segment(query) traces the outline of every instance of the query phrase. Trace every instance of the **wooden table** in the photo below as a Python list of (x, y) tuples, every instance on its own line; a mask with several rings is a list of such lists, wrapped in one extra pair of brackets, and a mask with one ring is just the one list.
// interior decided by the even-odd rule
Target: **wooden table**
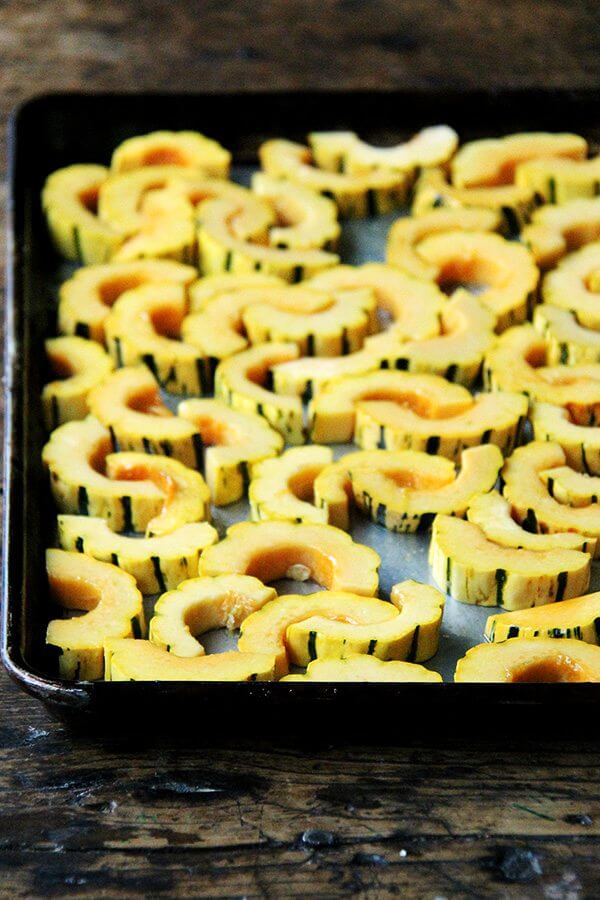
[[(365, 723), (358, 717), (352, 745), (238, 739), (192, 740), (77, 736), (63, 728), (1, 676), (0, 681), (0, 859), (2, 896), (311, 896), (522, 897), (574, 898), (598, 896), (600, 814), (597, 742), (568, 741), (570, 722), (555, 721), (555, 739), (509, 740), (510, 721), (491, 723), (491, 733), (406, 739), (397, 746), (377, 746), (377, 722), (368, 725), (373, 744), (367, 747)], [(597, 3), (460, 0), (394, 2), (350, 0), (194, 3), (46, 0), (42, 3), (19, 0), (0, 7), (0, 117), (26, 96), (51, 89), (192, 89), (338, 87), (598, 86), (599, 65), (592, 38), (598, 27)], [(402, 709), (389, 711), (401, 722)]]

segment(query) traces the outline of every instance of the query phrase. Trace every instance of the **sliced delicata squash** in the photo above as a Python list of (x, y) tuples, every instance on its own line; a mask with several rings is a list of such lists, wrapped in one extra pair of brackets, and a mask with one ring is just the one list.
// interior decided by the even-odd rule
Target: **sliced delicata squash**
[(311, 578), (328, 590), (347, 591), (365, 596), (373, 596), (378, 588), (379, 555), (370, 548), (354, 542), (348, 534), (328, 525), (266, 521), (257, 523), (243, 522), (229, 527), (226, 538), (213, 547), (207, 548), (200, 558), (199, 575), (244, 574), (252, 575), (267, 583), (286, 577), (297, 581)]
[(146, 258), (163, 258), (193, 265), (197, 263), (197, 250), (193, 208), (185, 197), (169, 189), (148, 190), (142, 198), (140, 208), (136, 213), (140, 220), (140, 226), (137, 232), (125, 238), (119, 249), (114, 256), (114, 260), (123, 262)]
[(544, 271), (552, 268), (567, 254), (579, 249), (587, 244), (600, 241), (600, 196), (589, 199), (574, 200), (559, 206), (544, 206), (535, 211), (531, 218), (531, 223), (524, 228), (521, 234), (521, 239), (530, 249), (538, 266)]
[(542, 202), (549, 204), (565, 204), (577, 199), (595, 197), (598, 193), (598, 185), (600, 181), (600, 156), (588, 159), (541, 158), (522, 163), (516, 168), (515, 182), (533, 189)]
[(378, 169), (407, 172), (423, 167), (437, 166), (446, 163), (453, 155), (458, 145), (458, 135), (453, 129), (445, 125), (425, 127), (405, 142), (389, 147), (374, 146), (360, 139), (356, 133), (350, 131), (312, 132), (308, 137), (314, 161), (317, 166), (327, 171), (352, 174), (365, 174)]
[(257, 172), (252, 177), (252, 190), (260, 197), (267, 200), (273, 207), (276, 214), (278, 224), (271, 226), (269, 233), (269, 244), (280, 249), (308, 249), (315, 248), (330, 251), (336, 250), (341, 231), (337, 218), (337, 208), (334, 202), (310, 189), (290, 181), (275, 178), (263, 172)]
[(516, 638), (529, 640), (533, 638), (575, 639), (596, 645), (600, 643), (598, 624), (600, 617), (600, 593), (596, 592), (562, 601), (548, 606), (493, 615), (488, 618), (485, 630), (485, 636), (489, 641), (497, 643)]
[(163, 594), (158, 600), (149, 627), (149, 637), (152, 643), (179, 657), (205, 656), (205, 650), (199, 639), (202, 634), (215, 629), (226, 627), (230, 630), (236, 630), (248, 616), (262, 607), (277, 596), (275, 589), (266, 586), (256, 578), (247, 575), (230, 574), (213, 577), (196, 577), (183, 582), (175, 589)]
[(250, 477), (250, 469), (254, 464), (277, 455), (283, 447), (283, 436), (269, 425), (262, 416), (233, 409), (220, 401), (213, 399), (190, 399), (178, 404), (178, 415), (191, 422), (200, 434), (204, 455), (204, 473), (214, 505), (221, 506), (235, 502), (243, 496)]
[(87, 399), (90, 390), (101, 382), (114, 368), (113, 362), (100, 344), (77, 336), (62, 336), (45, 340), (46, 355), (53, 373), (60, 378), (45, 385), (42, 394), (42, 402), (46, 427), (51, 430), (68, 421), (83, 419), (89, 414)]
[(531, 640), (517, 638), (498, 643), (485, 643), (472, 648), (458, 662), (455, 675), (455, 682), (514, 683), (600, 682), (600, 648), (579, 640), (569, 639), (558, 640), (539, 638)]
[(116, 172), (125, 172), (149, 166), (171, 165), (201, 170), (207, 177), (224, 178), (228, 177), (231, 160), (231, 154), (216, 141), (194, 131), (172, 131), (162, 130), (126, 139), (112, 152), (111, 169)]
[(209, 305), (223, 294), (230, 294), (238, 290), (255, 289), (262, 289), (266, 287), (284, 287), (288, 283), (274, 275), (269, 275), (258, 272), (251, 272), (242, 275), (227, 273), (205, 276), (197, 279), (191, 287), (189, 293), (189, 304), (190, 312), (199, 312)]
[(542, 296), (544, 303), (572, 311), (581, 325), (596, 330), (600, 330), (600, 316), (598, 300), (598, 292), (600, 285), (594, 281), (600, 268), (600, 240), (588, 244), (564, 258), (554, 270), (546, 275), (542, 287)]
[(105, 562), (109, 562), (133, 576), (143, 594), (159, 593), (176, 588), (185, 579), (195, 576), (201, 551), (218, 540), (218, 534), (212, 526), (205, 522), (183, 524), (167, 534), (148, 538), (124, 536), (111, 531), (105, 519), (90, 516), (58, 515), (58, 529), (60, 546), (65, 550), (78, 551)]
[(314, 495), (314, 505), (324, 512), (324, 521), (347, 532), (350, 527), (350, 505), (353, 499), (351, 477), (354, 470), (361, 466), (379, 468), (383, 460), (391, 458), (387, 451), (377, 450), (352, 452), (344, 455), (340, 459), (325, 466), (315, 479), (313, 487)]
[(143, 635), (145, 628), (142, 596), (132, 576), (118, 568), (85, 555), (50, 548), (46, 553), (46, 565), (51, 597), (64, 609), (82, 611), (84, 615), (62, 619), (53, 619), (49, 622), (45, 642), (59, 651), (59, 674), (63, 679), (92, 680), (102, 678), (104, 673), (103, 643), (106, 638), (130, 638)]
[(583, 425), (573, 421), (568, 409), (560, 406), (548, 403), (534, 403), (532, 410), (531, 419), (535, 440), (555, 442), (562, 448), (568, 465), (575, 470), (592, 475), (600, 475), (600, 430), (596, 425), (594, 416), (590, 425)]
[(558, 466), (540, 471), (540, 477), (547, 486), (551, 496), (561, 503), (573, 507), (583, 507), (597, 503), (600, 496), (600, 477), (575, 471), (568, 466)]
[(548, 343), (547, 358), (549, 365), (576, 365), (600, 362), (600, 332), (580, 325), (574, 312), (544, 303), (537, 307), (534, 319), (534, 325), (544, 336)]
[(324, 468), (332, 463), (333, 453), (329, 447), (314, 445), (291, 448), (278, 457), (264, 460), (253, 465), (248, 495), (251, 512), (251, 517), (254, 521), (267, 520), (280, 520), (298, 522), (327, 524), (327, 515), (325, 510), (315, 507), (313, 489), (315, 479)]
[(304, 674), (288, 675), (279, 680), (283, 682), (373, 682), (377, 683), (390, 682), (416, 683), (423, 682), (439, 683), (443, 680), (441, 675), (418, 664), (395, 660), (384, 661), (361, 653), (362, 654), (351, 654), (339, 659), (319, 658), (310, 662)]

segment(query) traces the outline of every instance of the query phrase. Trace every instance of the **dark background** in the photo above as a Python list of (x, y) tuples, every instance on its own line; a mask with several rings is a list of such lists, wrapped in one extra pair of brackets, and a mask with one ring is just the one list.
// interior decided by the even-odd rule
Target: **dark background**
[[(423, 733), (416, 717), (391, 708), (388, 717), (401, 727), (398, 743), (382, 747), (377, 737), (387, 725), (358, 709), (345, 740), (260, 737), (247, 725), (232, 737), (215, 738), (212, 723), (199, 721), (194, 738), (126, 736), (108, 728), (101, 737), (72, 734), (0, 675), (0, 895), (5, 896), (319, 896), (513, 897), (578, 898), (598, 896), (600, 815), (597, 741), (573, 737), (573, 723), (562, 715), (547, 723), (548, 734), (514, 738), (509, 715), (434, 732)], [(48, 89), (213, 91), (285, 88), (392, 88), (599, 87), (599, 25), (598, 2), (487, 2), (483, 0), (290, 2), (85, 2), (46, 0), (0, 4), (0, 155), (5, 156), (4, 128), (12, 106)]]

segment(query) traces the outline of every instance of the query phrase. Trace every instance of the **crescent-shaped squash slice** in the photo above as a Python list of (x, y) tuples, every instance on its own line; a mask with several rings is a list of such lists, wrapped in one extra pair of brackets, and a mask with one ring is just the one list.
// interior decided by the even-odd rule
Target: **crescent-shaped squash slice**
[(488, 640), (496, 643), (515, 638), (524, 639), (545, 638), (575, 639), (596, 645), (600, 643), (600, 636), (598, 625), (600, 618), (600, 593), (592, 593), (559, 602), (552, 605), (514, 612), (503, 613), (490, 616), (486, 622), (485, 635)]
[(385, 450), (375, 450), (351, 452), (343, 456), (338, 460), (324, 467), (315, 479), (313, 487), (315, 506), (324, 512), (324, 522), (347, 531), (350, 527), (350, 506), (353, 501), (352, 486), (352, 474), (358, 467), (374, 468), (378, 469), (386, 462), (394, 459), (394, 455)]
[(262, 172), (257, 172), (252, 177), (252, 190), (260, 197), (268, 201), (275, 211), (278, 224), (270, 228), (269, 235), (269, 244), (280, 249), (308, 249), (315, 248), (330, 251), (336, 250), (341, 231), (337, 218), (337, 207), (333, 201), (291, 181), (278, 179)]
[(356, 133), (350, 131), (316, 132), (309, 134), (309, 140), (315, 164), (321, 168), (333, 172), (356, 174), (366, 174), (375, 169), (393, 170), (407, 172), (423, 167), (440, 165), (448, 161), (454, 153), (458, 144), (458, 134), (445, 124), (422, 129), (405, 142), (391, 147), (378, 147), (361, 140)]
[(110, 308), (124, 292), (148, 283), (169, 282), (188, 287), (197, 276), (197, 269), (173, 261), (148, 259), (129, 262), (113, 262), (103, 265), (88, 266), (77, 270), (72, 277), (62, 284), (59, 291), (59, 330), (64, 334), (74, 334), (104, 343), (104, 322)]
[(587, 141), (579, 135), (568, 133), (529, 132), (506, 135), (499, 138), (491, 138), (467, 142), (459, 150), (451, 162), (452, 179), (454, 184), (460, 187), (470, 187), (493, 186), (513, 183), (517, 166), (528, 160), (551, 157), (561, 157), (578, 160), (586, 157), (588, 149)]
[(598, 194), (598, 184), (600, 180), (600, 155), (590, 159), (541, 158), (522, 163), (516, 168), (515, 183), (531, 188), (544, 203), (562, 205), (579, 198), (592, 198)]
[(452, 288), (458, 284), (469, 284), (482, 288), (478, 298), (496, 317), (496, 331), (501, 332), (510, 326), (525, 320), (531, 313), (536, 302), (539, 273), (532, 256), (525, 246), (488, 232), (447, 231), (427, 237), (417, 245), (418, 252), (425, 262), (438, 270), (434, 280), (442, 287)]
[(574, 312), (544, 303), (537, 307), (534, 318), (534, 325), (544, 336), (548, 342), (547, 357), (549, 365), (574, 365), (600, 362), (600, 332), (580, 325)]
[(305, 439), (302, 404), (299, 398), (277, 395), (267, 388), (270, 368), (275, 364), (297, 358), (299, 354), (296, 344), (271, 342), (261, 345), (257, 345), (220, 362), (215, 373), (215, 395), (234, 409), (263, 416), (273, 428), (282, 434), (286, 442), (293, 444), (303, 444)]
[(274, 661), (273, 657), (263, 653), (250, 654), (233, 651), (192, 658), (181, 658), (158, 647), (151, 642), (142, 640), (130, 641), (112, 639), (105, 642), (105, 681), (201, 681), (214, 682), (237, 681), (249, 682), (260, 681), (269, 681), (274, 679)]
[(502, 221), (501, 215), (495, 210), (481, 208), (441, 207), (415, 217), (403, 217), (394, 222), (388, 234), (386, 249), (386, 259), (389, 264), (397, 267), (415, 277), (431, 281), (437, 279), (438, 267), (424, 260), (419, 253), (418, 244), (427, 237), (448, 231), (495, 231), (500, 228)]
[(561, 503), (573, 507), (582, 507), (597, 503), (600, 496), (600, 477), (586, 474), (576, 471), (566, 466), (557, 466), (543, 470), (539, 473), (542, 480), (546, 485), (551, 496)]
[(69, 422), (56, 429), (43, 449), (42, 459), (50, 474), (50, 483), (54, 500), (60, 512), (104, 517), (115, 531), (145, 530), (149, 522), (161, 514), (165, 501), (165, 494), (150, 479), (131, 481), (113, 481), (105, 473), (106, 460), (112, 449), (111, 432), (90, 416), (84, 420)]
[(244, 291), (248, 289), (260, 289), (286, 286), (286, 282), (276, 276), (263, 274), (259, 272), (252, 272), (240, 275), (228, 273), (206, 276), (196, 280), (189, 291), (189, 304), (190, 312), (199, 312), (211, 304), (213, 300), (217, 299), (223, 294), (231, 294), (239, 290)]
[(46, 354), (52, 371), (59, 379), (45, 385), (42, 394), (42, 403), (46, 427), (51, 430), (68, 421), (83, 419), (89, 412), (87, 398), (91, 389), (103, 381), (114, 367), (113, 362), (100, 344), (77, 336), (63, 336), (45, 340)]
[(465, 450), (462, 454), (460, 471), (456, 474), (453, 463), (444, 458), (413, 451), (402, 451), (392, 454), (393, 459), (379, 467), (359, 467), (352, 474), (352, 489), (355, 501), (361, 510), (375, 522), (395, 532), (413, 532), (428, 529), (436, 514), (441, 512), (463, 517), (474, 495), (493, 489), (502, 463), (502, 454), (496, 446), (486, 445)]
[(197, 264), (197, 250), (193, 209), (185, 197), (168, 189), (149, 190), (144, 196), (140, 207), (141, 227), (137, 233), (126, 238), (114, 256), (115, 261), (126, 261), (149, 258), (165, 258), (192, 265)]
[(289, 449), (277, 458), (264, 460), (253, 465), (248, 495), (253, 520), (280, 520), (298, 522), (327, 524), (327, 515), (325, 510), (315, 507), (313, 490), (315, 479), (324, 468), (332, 463), (333, 454), (330, 448), (316, 445)]
[(546, 275), (542, 287), (542, 298), (545, 303), (569, 310), (575, 313), (580, 324), (591, 329), (600, 330), (600, 316), (597, 286), (593, 281), (594, 274), (600, 270), (600, 240), (584, 246), (561, 261), (556, 269)]
[(452, 384), (437, 376), (429, 375), (415, 375), (404, 372), (383, 370), (369, 372), (361, 375), (338, 378), (327, 383), (322, 390), (311, 402), (309, 408), (310, 430), (313, 442), (326, 443), (346, 443), (352, 440), (355, 428), (355, 416), (357, 404), (362, 401), (386, 400), (405, 405), (424, 418), (444, 418), (459, 414), (472, 406), (472, 398), (468, 391), (460, 385)]
[(204, 472), (214, 505), (221, 506), (236, 502), (244, 495), (250, 477), (249, 473), (252, 465), (275, 456), (282, 450), (284, 442), (281, 434), (270, 427), (262, 416), (235, 410), (218, 400), (210, 399), (191, 399), (178, 404), (178, 415), (191, 422), (199, 432), (204, 450)]
[(49, 548), (46, 553), (46, 565), (51, 596), (63, 609), (82, 611), (84, 615), (63, 619), (54, 619), (49, 622), (46, 635), (46, 643), (58, 649), (60, 677), (67, 679), (90, 680), (102, 678), (104, 671), (103, 645), (106, 638), (129, 638), (142, 635), (145, 629), (143, 599), (133, 577), (120, 569), (82, 554)]
[(161, 130), (127, 139), (117, 146), (112, 155), (111, 168), (117, 172), (129, 171), (149, 166), (164, 165), (174, 165), (200, 170), (208, 177), (227, 178), (231, 161), (231, 154), (216, 141), (194, 131), (173, 131)]
[(333, 618), (317, 613), (289, 625), (286, 634), (286, 642), (289, 655), (294, 663), (306, 666), (315, 658), (342, 658), (348, 653), (360, 653), (373, 656), (383, 660), (406, 660), (414, 662), (422, 662), (434, 656), (437, 651), (445, 598), (435, 588), (412, 581), (406, 581), (393, 586), (390, 597), (391, 603), (398, 612), (396, 616), (375, 624), (355, 622), (349, 610), (344, 616), (344, 606), (340, 609), (341, 615)]
[(440, 168), (423, 169), (417, 180), (413, 195), (412, 214), (418, 217), (438, 208), (471, 208), (491, 210), (500, 214), (503, 225), (501, 230), (505, 233), (516, 236), (529, 219), (536, 206), (535, 192), (529, 187), (518, 185), (504, 185), (492, 187), (481, 187), (475, 188), (457, 187), (448, 183), (445, 172)]
[(373, 682), (377, 683), (390, 682), (416, 683), (425, 682), (442, 682), (442, 676), (417, 664), (395, 660), (385, 661), (363, 654), (349, 654), (348, 656), (338, 659), (319, 658), (308, 664), (305, 674), (288, 675), (279, 680), (283, 682)]
[(227, 627), (230, 631), (239, 628), (244, 619), (277, 597), (276, 591), (251, 576), (233, 574), (214, 577), (196, 577), (181, 583), (176, 590), (170, 590), (158, 599), (149, 627), (149, 637), (152, 643), (179, 657), (192, 657), (205, 655), (205, 650), (198, 638), (207, 631)]
[[(205, 201), (198, 209), (198, 242), (200, 270), (205, 275), (227, 272), (242, 274), (254, 271), (277, 275), (286, 281), (294, 283), (310, 277), (320, 271), (338, 263), (340, 258), (332, 253), (317, 249), (283, 249), (240, 238), (235, 231), (235, 220), (244, 212), (244, 205), (226, 198)], [(275, 223), (274, 212), (271, 225)]]
[(145, 364), (162, 387), (173, 393), (206, 394), (211, 390), (211, 373), (208, 357), (193, 346), (180, 340), (182, 326), (188, 307), (185, 287), (172, 283), (143, 285), (126, 292), (116, 301), (104, 323), (107, 346), (118, 366), (131, 366), (141, 363)]
[(531, 223), (522, 230), (521, 239), (531, 250), (537, 265), (543, 270), (553, 268), (563, 256), (576, 250), (587, 244), (600, 241), (600, 196), (592, 199), (573, 200), (560, 206), (544, 206), (534, 212), (531, 218)]
[(429, 562), (435, 582), (459, 602), (487, 606), (498, 606), (511, 610), (549, 603), (576, 596), (585, 591), (589, 584), (591, 560), (589, 554), (574, 550), (554, 549), (535, 551), (501, 546), (488, 539), (481, 528), (475, 524), (449, 515), (438, 515), (433, 524), (429, 555)]
[(252, 575), (267, 584), (283, 577), (301, 581), (311, 578), (328, 590), (347, 591), (365, 596), (373, 596), (378, 588), (379, 555), (370, 548), (354, 542), (347, 533), (327, 525), (267, 521), (258, 523), (242, 522), (229, 527), (226, 538), (216, 545), (205, 550), (200, 558), (199, 575), (244, 574)]
[(600, 648), (578, 640), (570, 639), (559, 640), (538, 638), (533, 640), (513, 639), (500, 643), (487, 643), (471, 648), (463, 658), (458, 661), (455, 676), (455, 682), (507, 683), (600, 682)]
[(66, 259), (85, 265), (107, 262), (121, 245), (122, 236), (97, 214), (99, 190), (108, 177), (108, 169), (99, 165), (73, 165), (56, 171), (47, 178), (42, 192), (41, 201), (53, 243), (58, 252)]
[(527, 399), (522, 394), (502, 392), (476, 394), (465, 409), (455, 415), (435, 417), (423, 416), (409, 406), (387, 401), (365, 401), (357, 404), (354, 442), (366, 449), (383, 448), (389, 450), (416, 450), (456, 459), (464, 449), (482, 444), (493, 444), (499, 447), (504, 454), (510, 453), (518, 443), (527, 412)]
[(481, 529), (487, 539), (500, 546), (535, 551), (543, 551), (559, 549), (580, 550), (594, 556), (596, 549), (596, 539), (569, 532), (546, 534), (533, 533), (517, 523), (512, 516), (510, 504), (496, 490), (485, 494), (476, 495), (472, 500), (467, 511), (467, 518)]
[(311, 150), (304, 145), (281, 139), (267, 140), (259, 149), (259, 158), (264, 171), (277, 178), (286, 179), (332, 199), (336, 202), (340, 215), (346, 218), (373, 216), (388, 213), (405, 204), (412, 182), (412, 173), (376, 170), (360, 175), (354, 175), (328, 171), (315, 166)]
[(110, 430), (115, 448), (122, 450), (133, 450), (170, 456), (193, 468), (201, 468), (201, 442), (199, 434), (191, 422), (174, 415), (162, 402), (156, 380), (148, 368), (144, 366), (118, 368), (88, 395), (89, 406), (94, 416)]
[(58, 515), (59, 544), (65, 550), (78, 551), (105, 562), (109, 562), (133, 576), (143, 594), (159, 593), (176, 588), (181, 582), (197, 573), (199, 557), (202, 550), (219, 539), (215, 529), (206, 522), (185, 524), (164, 535), (148, 538), (124, 536), (111, 531), (106, 521), (101, 518), (88, 516)]
[(591, 364), (574, 366), (548, 365), (549, 343), (531, 324), (524, 324), (510, 329), (500, 336), (496, 344), (485, 357), (483, 371), (486, 389), (521, 392), (532, 401), (551, 403), (569, 408), (578, 421), (588, 421), (590, 412), (600, 403), (600, 364)]
[(552, 496), (553, 484), (551, 475), (548, 483), (542, 474), (548, 470), (565, 467), (566, 457), (560, 446), (556, 443), (535, 441), (516, 450), (506, 461), (502, 474), (504, 481), (503, 493), (511, 506), (513, 514), (519, 522), (526, 523), (525, 527), (534, 532), (550, 533), (570, 531), (596, 539), (600, 537), (600, 505), (594, 502), (576, 508), (560, 502)]
[(595, 425), (595, 416), (591, 425), (580, 425), (573, 421), (567, 408), (547, 403), (534, 403), (531, 418), (535, 441), (551, 441), (561, 446), (569, 466), (578, 471), (593, 475), (600, 475), (600, 429)]

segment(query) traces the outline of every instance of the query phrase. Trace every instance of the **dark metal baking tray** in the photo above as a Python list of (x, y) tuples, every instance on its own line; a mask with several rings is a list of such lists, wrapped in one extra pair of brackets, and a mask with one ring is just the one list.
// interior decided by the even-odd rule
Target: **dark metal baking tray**
[[(54, 671), (43, 638), (50, 611), (44, 565), (44, 550), (52, 537), (55, 514), (39, 455), (46, 438), (41, 413), (40, 394), (45, 378), (43, 339), (55, 332), (54, 292), (61, 267), (50, 246), (39, 203), (40, 188), (49, 171), (74, 162), (107, 162), (115, 145), (128, 136), (161, 128), (194, 128), (212, 135), (232, 150), (237, 166), (253, 165), (260, 142), (275, 135), (303, 140), (309, 130), (353, 129), (372, 142), (394, 143), (430, 123), (445, 122), (457, 128), (463, 140), (521, 130), (570, 130), (582, 133), (596, 146), (600, 141), (599, 101), (595, 92), (515, 91), (458, 93), (459, 92), (275, 93), (144, 95), (57, 94), (32, 99), (13, 115), (9, 137), (9, 234), (7, 288), (5, 306), (5, 398), (2, 605), (2, 660), (13, 679), (61, 716), (83, 720), (173, 721), (211, 715), (215, 723), (230, 720), (314, 729), (326, 723), (342, 723), (362, 709), (372, 723), (380, 710), (375, 737), (384, 737), (400, 722), (415, 722), (422, 718), (451, 721), (460, 715), (481, 722), (486, 712), (506, 724), (568, 704), (570, 720), (592, 721), (591, 705), (600, 699), (598, 684), (517, 684), (513, 685), (425, 684), (142, 683), (62, 682), (47, 674)], [(398, 567), (397, 581), (414, 574), (409, 563)], [(403, 550), (407, 559), (412, 552), (407, 543)]]

